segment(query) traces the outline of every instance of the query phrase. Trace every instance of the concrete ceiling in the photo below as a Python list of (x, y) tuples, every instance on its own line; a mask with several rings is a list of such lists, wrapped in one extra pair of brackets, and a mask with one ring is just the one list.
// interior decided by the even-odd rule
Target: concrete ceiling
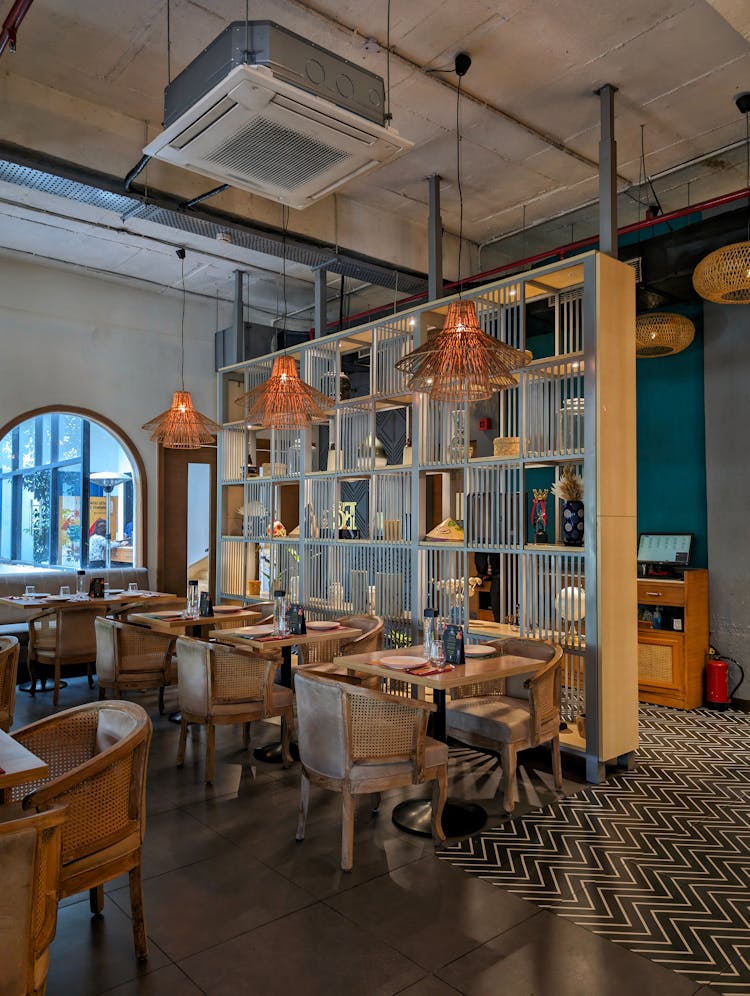
[[(750, 87), (750, 6), (743, 0), (633, 0), (625, 5), (602, 4), (600, 0), (417, 0), (391, 4), (390, 65), (386, 61), (386, 4), (355, 0), (259, 0), (250, 5), (251, 19), (269, 18), (384, 77), (389, 73), (393, 125), (415, 145), (410, 153), (358, 179), (304, 212), (289, 211), (288, 231), (417, 272), (427, 271), (427, 175), (441, 175), (446, 278), (456, 277), (459, 201), (456, 180), (456, 76), (449, 71), (458, 50), (470, 53), (473, 65), (462, 83), (461, 121), (464, 275), (508, 260), (507, 237), (528, 234), (529, 251), (595, 233), (600, 104), (593, 91), (606, 82), (616, 86), (616, 131), (622, 224), (636, 220), (652, 196), (638, 185), (646, 170), (666, 211), (741, 188), (745, 183), (745, 123), (732, 100)], [(160, 131), (168, 65), (173, 77), (246, 8), (239, 0), (169, 0), (170, 46), (167, 57), (167, 0), (132, 0), (120, 5), (94, 0), (35, 0), (18, 33), (18, 52), (0, 57), (0, 104), (5, 142), (122, 179), (140, 158), (144, 143)], [(196, 292), (230, 299), (234, 268), (253, 271), (258, 309), (270, 315), (277, 307), (280, 260), (250, 250), (172, 231), (46, 193), (0, 183), (0, 248), (173, 286), (178, 276), (172, 248), (187, 243), (196, 255), (190, 287)], [(214, 209), (278, 230), (283, 218), (281, 206), (231, 188), (207, 202)], [(136, 182), (184, 200), (215, 187), (214, 182), (153, 160)], [(311, 270), (295, 263), (288, 267), (288, 308), (309, 325), (312, 296)], [(349, 280), (347, 308), (357, 311), (393, 300), (394, 290)], [(329, 277), (330, 310), (338, 314), (339, 277)], [(11, 0), (1, 0), (2, 17), (11, 8)]]

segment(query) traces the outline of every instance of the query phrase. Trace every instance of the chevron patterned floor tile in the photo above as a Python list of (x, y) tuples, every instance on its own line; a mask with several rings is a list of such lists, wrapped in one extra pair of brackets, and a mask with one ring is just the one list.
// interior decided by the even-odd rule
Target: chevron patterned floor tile
[(750, 996), (750, 715), (737, 712), (716, 713), (704, 709), (687, 712), (653, 706), (641, 708), (639, 761), (634, 772), (616, 774), (600, 786), (586, 786), (574, 795), (484, 831), (475, 837), (448, 845), (437, 853), (442, 859), (584, 927), (722, 994)]

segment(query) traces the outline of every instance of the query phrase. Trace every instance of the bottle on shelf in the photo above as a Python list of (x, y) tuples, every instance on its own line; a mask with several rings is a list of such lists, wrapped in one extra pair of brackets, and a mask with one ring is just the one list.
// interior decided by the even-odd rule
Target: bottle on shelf
[(662, 629), (662, 614), (660, 606), (654, 606), (652, 622), (653, 629)]

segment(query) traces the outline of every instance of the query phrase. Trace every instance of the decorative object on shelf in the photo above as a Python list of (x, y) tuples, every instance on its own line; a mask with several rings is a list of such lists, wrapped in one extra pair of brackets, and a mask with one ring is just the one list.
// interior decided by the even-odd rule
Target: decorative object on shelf
[(460, 111), (461, 80), (471, 66), (471, 58), (464, 52), (456, 54), (454, 66), (458, 81), (456, 92), (456, 167), (459, 202), (458, 299), (450, 304), (445, 324), (436, 334), (429, 335), (425, 343), (397, 361), (394, 366), (408, 375), (410, 390), (425, 392), (435, 401), (452, 403), (488, 399), (497, 391), (516, 385), (517, 379), (512, 372), (528, 363), (528, 355), (486, 334), (480, 326), (474, 301), (462, 299), (463, 199), (461, 181), (461, 154)]
[(308, 427), (314, 422), (327, 421), (327, 412), (334, 404), (333, 399), (300, 380), (294, 356), (283, 355), (275, 357), (271, 375), (266, 381), (237, 398), (236, 404), (246, 406), (246, 417), (249, 424), (275, 429), (300, 429)]
[(550, 490), (545, 488), (543, 489), (533, 489), (533, 499), (531, 513), (531, 522), (534, 529), (534, 542), (540, 544), (545, 544), (548, 542), (546, 501)]
[(493, 453), (494, 457), (515, 459), (519, 457), (520, 453), (520, 437), (516, 436), (514, 437), (497, 437), (493, 439)]
[(683, 315), (666, 312), (653, 312), (636, 316), (636, 356), (642, 358), (653, 358), (674, 355), (684, 350), (692, 343), (695, 333), (695, 327), (692, 321)]
[(464, 410), (455, 410), (450, 413), (451, 429), (451, 433), (448, 445), (447, 457), (449, 462), (456, 463), (461, 463), (465, 460), (466, 454), (466, 444), (464, 426)]
[(464, 531), (461, 527), (458, 522), (451, 518), (446, 518), (440, 523), (426, 534), (425, 538), (433, 541), (454, 542), (464, 542)]
[(584, 522), (583, 480), (576, 472), (573, 465), (567, 464), (563, 469), (561, 476), (552, 486), (551, 491), (562, 503), (562, 537), (564, 545), (579, 546), (583, 543)]
[(565, 624), (564, 631), (562, 635), (564, 642), (571, 646), (581, 646), (582, 630), (581, 625), (585, 617), (586, 611), (586, 603), (585, 590), (579, 586), (568, 586), (560, 590), (555, 599), (555, 610), (561, 621)]
[(199, 449), (203, 446), (212, 444), (221, 427), (216, 423), (195, 409), (190, 392), (185, 390), (184, 381), (184, 333), (186, 296), (184, 274), (185, 249), (180, 248), (176, 252), (181, 264), (182, 306), (180, 352), (181, 372), (180, 376), (181, 390), (174, 392), (170, 408), (151, 419), (141, 427), (145, 430), (151, 432), (151, 440), (162, 444), (163, 448), (178, 449)]
[(373, 453), (374, 455), (374, 467), (378, 469), (385, 467), (388, 461), (384, 445), (376, 435), (373, 442), (372, 434), (368, 434), (362, 441), (358, 449), (357, 466), (360, 469), (367, 469), (373, 466)]
[(274, 520), (273, 527), (269, 524), (266, 531), (268, 536), (272, 536), (275, 538), (279, 538), (286, 537), (287, 533), (286, 529), (281, 521), (277, 520)]
[(301, 447), (302, 442), (300, 437), (298, 437), (290, 443), (287, 452), (286, 471), (289, 476), (297, 476), (301, 473), (302, 453)]
[[(750, 220), (749, 222), (748, 240), (721, 247), (708, 255), (698, 264), (693, 273), (693, 287), (700, 296), (707, 300), (722, 304), (750, 304)], [(739, 111), (745, 116), (747, 153), (746, 158), (746, 187), (750, 187), (750, 92), (745, 92), (735, 97), (735, 103)]]
[(562, 452), (566, 454), (576, 454), (584, 451), (584, 419), (585, 403), (582, 397), (572, 397), (565, 400), (560, 408), (559, 415), (560, 447)]
[(257, 467), (254, 462), (252, 454), (249, 450), (247, 455), (246, 472), (246, 478), (256, 477), (259, 475), (259, 471)]

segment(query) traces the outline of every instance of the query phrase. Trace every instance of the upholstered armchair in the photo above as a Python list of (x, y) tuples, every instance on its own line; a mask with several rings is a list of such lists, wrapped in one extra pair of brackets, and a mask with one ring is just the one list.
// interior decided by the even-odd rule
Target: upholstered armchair
[(206, 725), (206, 750), (205, 779), (208, 784), (213, 782), (215, 767), (215, 729), (217, 725), (242, 724), (245, 747), (249, 745), (251, 722), (277, 716), (281, 716), (283, 764), (286, 768), (292, 763), (289, 748), (290, 733), (294, 723), (292, 690), (273, 683), (278, 660), (265, 658), (239, 648), (180, 637), (176, 647), (179, 676), (178, 686), (181, 717), (181, 726), (177, 764), (182, 767), (185, 758), (188, 724)]
[[(54, 669), (54, 681), (53, 704), (58, 706), (61, 677), (61, 668), (66, 665), (87, 664), (89, 687), (93, 687), (92, 666), (96, 658), (96, 644), (94, 621), (102, 610), (88, 607), (85, 603), (79, 606), (68, 605), (64, 608), (49, 609), (29, 621), (28, 665), (31, 682), (31, 695), (36, 693), (37, 664), (51, 665)], [(41, 686), (44, 691), (46, 681), (42, 676)]]
[(49, 948), (56, 930), (61, 857), (61, 826), (65, 818), (65, 808), (57, 806), (38, 814), (27, 814), (7, 820), (0, 814), (0, 866), (3, 870), (0, 894), (0, 992), (14, 996), (44, 996), (49, 960)]
[(89, 890), (92, 914), (102, 913), (104, 897), (103, 884), (128, 871), (129, 877), (132, 925), (137, 958), (146, 959), (148, 951), (143, 903), (141, 852), (145, 828), (146, 767), (153, 725), (142, 706), (124, 701), (90, 703), (57, 713), (13, 732), (12, 737), (50, 765), (48, 780), (11, 788), (11, 800), (22, 800), (23, 810), (42, 811), (57, 803), (68, 807), (62, 833), (62, 864), (59, 899)]
[(530, 674), (513, 676), (503, 680), (466, 686), (451, 692), (451, 700), (447, 707), (446, 727), (448, 736), (474, 747), (500, 754), (503, 774), (504, 808), (509, 813), (513, 811), (517, 794), (517, 752), (549, 741), (551, 747), (554, 782), (558, 790), (563, 787), (559, 741), (562, 647), (541, 640), (512, 637), (490, 643), (503, 653), (530, 658), (544, 663), (530, 666)]
[(6, 637), (0, 637), (0, 729), (8, 733), (13, 721), (16, 694), (17, 674), (19, 655), (19, 640), (11, 635)]
[(347, 872), (353, 865), (354, 829), (354, 797), (361, 794), (378, 794), (387, 789), (433, 781), (432, 830), (434, 840), (444, 840), (441, 819), (446, 797), (448, 749), (446, 744), (433, 740), (426, 735), (428, 716), (435, 706), (422, 701), (399, 698), (350, 684), (303, 669), (297, 672), (296, 683), (299, 752), (302, 765), (301, 797), (296, 840), (304, 839), (311, 783), (342, 794), (341, 868)]
[(176, 637), (151, 631), (143, 627), (98, 616), (95, 621), (97, 679), (99, 687), (99, 699), (105, 699), (107, 689), (112, 689), (115, 699), (121, 699), (123, 691), (159, 689), (159, 713), (164, 714), (164, 687), (177, 681), (176, 667), (172, 665)]

